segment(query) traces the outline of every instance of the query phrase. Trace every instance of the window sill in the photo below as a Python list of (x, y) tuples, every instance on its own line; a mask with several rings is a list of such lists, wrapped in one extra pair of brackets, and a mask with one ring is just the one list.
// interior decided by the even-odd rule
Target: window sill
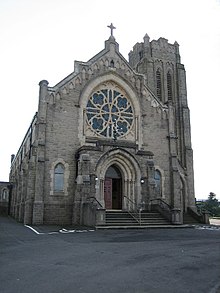
[(65, 195), (64, 191), (54, 191), (52, 195), (53, 196), (64, 196)]

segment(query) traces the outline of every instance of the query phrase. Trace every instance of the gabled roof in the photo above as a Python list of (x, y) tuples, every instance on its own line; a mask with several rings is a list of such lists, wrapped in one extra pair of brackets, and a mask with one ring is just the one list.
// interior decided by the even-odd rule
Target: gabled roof
[(49, 87), (49, 90), (53, 91), (61, 87), (70, 81), (80, 73), (84, 66), (85, 67), (89, 67), (96, 63), (97, 63), (101, 60), (105, 61), (107, 57), (107, 59), (111, 59), (114, 63), (120, 60), (122, 62), (123, 62), (125, 67), (134, 73), (132, 68), (129, 64), (128, 62), (119, 51), (119, 45), (115, 40), (114, 36), (110, 36), (108, 40), (105, 41), (105, 48), (90, 59), (86, 62), (80, 61), (75, 61), (74, 64), (74, 71), (69, 75), (52, 87)]
[(91, 80), (96, 76), (102, 75), (105, 73), (110, 72), (113, 74), (120, 76), (125, 79), (138, 91), (142, 91), (142, 96), (148, 96), (148, 100), (151, 101), (152, 107), (161, 107), (162, 110), (167, 109), (167, 106), (162, 104), (161, 102), (148, 87), (145, 82), (145, 76), (137, 72), (132, 68), (128, 62), (122, 55), (119, 51), (119, 44), (115, 40), (114, 36), (110, 36), (108, 40), (105, 41), (105, 46), (103, 50), (98, 53), (86, 62), (79, 61), (75, 61), (74, 66), (74, 72), (73, 72), (58, 83), (53, 87), (48, 87), (48, 91), (53, 95), (58, 95), (60, 98), (60, 93), (65, 93), (74, 88), (82, 85), (87, 83)]

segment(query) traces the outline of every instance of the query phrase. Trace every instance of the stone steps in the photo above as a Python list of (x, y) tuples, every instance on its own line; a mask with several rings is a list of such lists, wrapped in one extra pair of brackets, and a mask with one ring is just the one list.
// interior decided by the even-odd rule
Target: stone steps
[(141, 213), (141, 217), (139, 219), (139, 214), (134, 214), (132, 215), (126, 211), (122, 211), (118, 210), (112, 211), (113, 210), (109, 211), (106, 211), (106, 222), (104, 225), (100, 225), (96, 227), (97, 229), (106, 228), (104, 229), (111, 228), (135, 228), (154, 227), (169, 226), (172, 224), (164, 218), (160, 213), (156, 212), (143, 212)]

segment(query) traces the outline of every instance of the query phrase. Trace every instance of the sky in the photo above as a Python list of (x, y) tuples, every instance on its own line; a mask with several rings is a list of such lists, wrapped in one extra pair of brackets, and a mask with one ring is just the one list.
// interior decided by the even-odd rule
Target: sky
[(138, 0), (134, 1), (104, 0), (0, 0), (0, 83), (1, 87), (0, 108), (0, 181), (9, 181), (10, 164), (11, 154), (16, 154), (38, 106), (39, 82), (44, 79), (48, 80), (49, 86), (53, 86), (74, 71), (74, 60), (87, 61), (104, 48), (104, 41), (109, 38), (110, 32), (107, 25), (113, 23), (116, 28), (114, 35), (118, 43), (121, 54), (128, 60), (128, 53), (137, 42), (142, 42), (144, 35), (148, 34), (151, 40), (163, 37), (173, 44), (176, 40), (180, 44), (181, 63), (185, 64), (187, 85), (188, 101), (191, 117), (191, 124), (192, 144), (194, 156), (195, 195), (197, 199), (206, 199), (210, 192), (214, 192), (220, 201), (220, 186), (218, 178), (220, 162), (219, 117), (220, 96), (219, 92), (220, 76), (220, 0)]

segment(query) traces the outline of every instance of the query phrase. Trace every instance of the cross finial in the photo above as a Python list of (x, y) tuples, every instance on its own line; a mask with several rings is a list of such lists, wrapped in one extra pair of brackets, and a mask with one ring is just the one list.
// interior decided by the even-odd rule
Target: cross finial
[(113, 37), (113, 30), (117, 28), (115, 27), (114, 27), (112, 23), (110, 24), (112, 25), (106, 26), (110, 28), (111, 32), (111, 36)]

